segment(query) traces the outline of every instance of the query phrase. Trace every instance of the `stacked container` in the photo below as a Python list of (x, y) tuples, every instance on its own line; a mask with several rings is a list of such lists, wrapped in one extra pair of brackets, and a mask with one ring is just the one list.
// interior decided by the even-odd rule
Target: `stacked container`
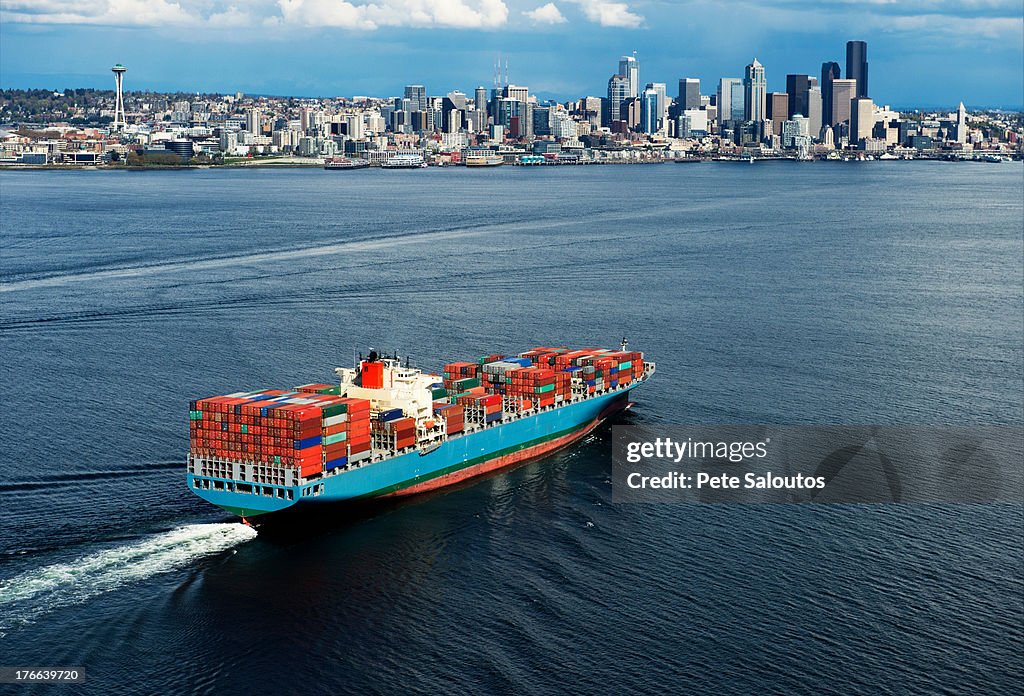
[[(416, 422), (414, 418), (401, 416), (401, 408), (380, 413), (371, 423), (371, 434), (374, 447), (378, 449), (391, 450), (401, 450), (416, 445)], [(399, 412), (398, 418), (393, 416), (394, 410)], [(389, 416), (384, 418), (385, 413)]]
[(435, 416), (443, 420), (446, 425), (446, 431), (449, 436), (463, 432), (465, 423), (464, 406), (457, 404), (452, 404), (445, 402), (435, 402), (433, 405), (433, 412)]
[(203, 399), (192, 402), (190, 414), (190, 451), (196, 455), (233, 460), (274, 468), (296, 468), (304, 478), (343, 464), (347, 461), (347, 442), (350, 425), (348, 416), (339, 420), (337, 416), (346, 414), (350, 407), (369, 415), (369, 402), (358, 399), (346, 399), (313, 391), (264, 390)]
[(531, 361), (526, 358), (507, 358), (502, 360), (484, 364), (482, 368), (481, 385), (490, 393), (504, 394), (509, 375), (516, 371), (531, 366)]
[(456, 403), (464, 407), (465, 421), (488, 424), (500, 420), (502, 416), (502, 396), (498, 394), (464, 394), (456, 396)]
[(445, 365), (443, 386), (451, 393), (458, 393), (480, 385), (479, 378), (480, 366), (478, 363), (466, 362), (455, 362)]

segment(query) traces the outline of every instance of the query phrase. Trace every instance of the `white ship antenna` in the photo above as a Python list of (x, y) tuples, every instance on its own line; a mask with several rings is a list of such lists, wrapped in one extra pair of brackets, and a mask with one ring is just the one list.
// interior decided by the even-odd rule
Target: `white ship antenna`
[(623, 337), (623, 338), (621, 342), (621, 352), (626, 352), (629, 343), (626, 337)]

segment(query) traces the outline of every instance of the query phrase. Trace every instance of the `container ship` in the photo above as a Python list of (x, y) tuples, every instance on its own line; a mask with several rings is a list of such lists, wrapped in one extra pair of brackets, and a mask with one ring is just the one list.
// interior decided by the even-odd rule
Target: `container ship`
[(249, 522), (251, 518), (339, 503), (412, 495), (437, 489), (551, 453), (584, 437), (603, 421), (630, 406), (630, 391), (654, 375), (655, 367), (623, 340), (619, 350), (539, 347), (510, 357), (499, 354), (444, 365), (443, 376), (427, 373), (394, 356), (371, 353), (354, 368), (337, 368), (338, 383), (310, 383), (290, 390), (264, 389), (199, 399), (190, 403), (190, 448), (187, 459), (187, 485), (197, 496)]

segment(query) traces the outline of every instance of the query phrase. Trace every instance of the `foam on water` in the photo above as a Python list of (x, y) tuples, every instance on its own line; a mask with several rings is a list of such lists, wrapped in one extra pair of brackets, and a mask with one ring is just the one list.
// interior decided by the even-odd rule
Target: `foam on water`
[(0, 629), (9, 628), (55, 608), (80, 603), (91, 597), (186, 565), (199, 558), (219, 553), (255, 538), (257, 531), (245, 525), (234, 523), (188, 525), (132, 543), (102, 550), (68, 562), (53, 564), (29, 570), (0, 583)]

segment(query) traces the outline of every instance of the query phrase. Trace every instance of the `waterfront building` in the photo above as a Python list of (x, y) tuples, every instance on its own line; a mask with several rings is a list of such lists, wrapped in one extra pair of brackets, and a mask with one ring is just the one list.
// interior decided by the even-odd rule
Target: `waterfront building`
[(799, 149), (809, 147), (810, 141), (809, 118), (797, 115), (783, 122), (780, 133), (782, 147), (789, 149)]

